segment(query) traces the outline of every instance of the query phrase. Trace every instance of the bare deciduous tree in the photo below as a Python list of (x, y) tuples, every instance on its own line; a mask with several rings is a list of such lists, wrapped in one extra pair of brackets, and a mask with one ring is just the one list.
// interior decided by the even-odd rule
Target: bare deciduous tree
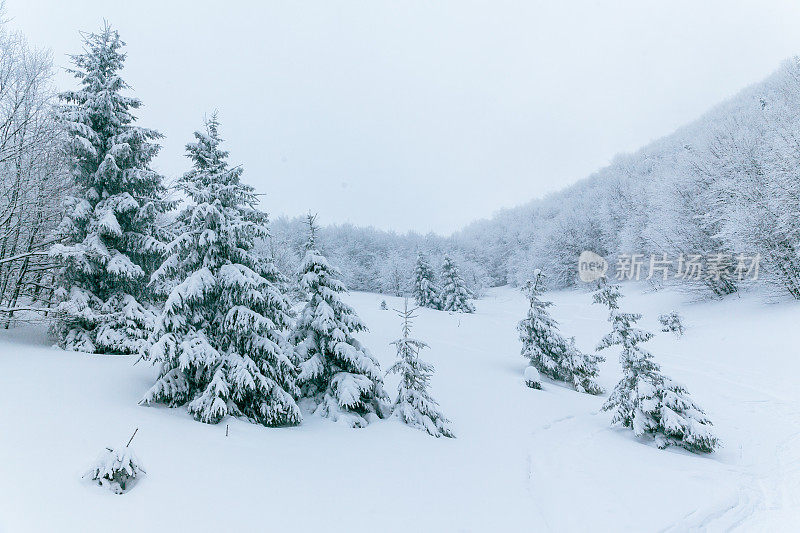
[(49, 273), (53, 265), (46, 251), (54, 238), (54, 231), (60, 218), (61, 206), (69, 181), (65, 171), (61, 129), (53, 109), (52, 65), (49, 53), (30, 48), (20, 34), (7, 32), (0, 21), (0, 326), (7, 328), (13, 319), (20, 319), (19, 312), (36, 310), (46, 313), (51, 292)]

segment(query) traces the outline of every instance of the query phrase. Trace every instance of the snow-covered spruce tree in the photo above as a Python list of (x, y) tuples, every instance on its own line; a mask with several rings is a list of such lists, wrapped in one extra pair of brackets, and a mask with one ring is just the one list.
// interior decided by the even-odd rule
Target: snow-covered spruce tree
[(653, 355), (638, 345), (651, 339), (653, 334), (634, 327), (642, 315), (620, 312), (618, 301), (621, 296), (618, 285), (609, 284), (602, 277), (593, 300), (610, 308), (609, 319), (613, 330), (601, 340), (597, 349), (601, 350), (614, 346), (621, 346), (620, 359), (623, 375), (602, 409), (613, 412), (613, 422), (632, 429), (637, 436), (650, 435), (654, 437), (659, 448), (676, 445), (694, 452), (712, 452), (718, 445), (718, 438), (712, 433), (711, 423), (701, 409), (693, 403), (686, 389), (662, 374), (659, 367), (653, 360)]
[(415, 309), (408, 309), (408, 300), (406, 299), (403, 311), (398, 311), (399, 316), (403, 319), (402, 332), (402, 337), (391, 343), (397, 348), (397, 360), (386, 374), (398, 374), (401, 380), (398, 386), (398, 394), (393, 406), (393, 414), (408, 425), (425, 431), (437, 438), (441, 436), (454, 437), (449, 422), (439, 410), (439, 405), (428, 393), (429, 380), (434, 370), (433, 366), (419, 359), (418, 351), (428, 346), (424, 342), (410, 337), (410, 331)]
[[(522, 355), (528, 359), (531, 367), (552, 379), (569, 383), (578, 391), (593, 394), (603, 393), (602, 387), (595, 381), (599, 371), (598, 366), (604, 359), (598, 355), (582, 353), (575, 345), (574, 338), (566, 339), (559, 333), (557, 323), (550, 315), (547, 309), (553, 303), (539, 299), (544, 290), (544, 276), (538, 268), (533, 274), (533, 279), (525, 283), (522, 289), (530, 304), (527, 317), (520, 322), (517, 327), (522, 345)], [(537, 373), (526, 372), (526, 383), (533, 388), (541, 388)]]
[(470, 300), (472, 296), (459, 272), (458, 268), (448, 255), (445, 255), (443, 259), (441, 280), (442, 284), (441, 295), (441, 309), (445, 311), (461, 312), (466, 313), (472, 313), (476, 310)]
[(339, 273), (315, 247), (315, 216), (308, 215), (309, 236), (300, 274), (300, 285), (308, 299), (296, 322), (292, 337), (300, 372), (298, 380), (303, 396), (312, 400), (316, 414), (353, 427), (365, 427), (374, 416), (382, 418), (386, 415), (388, 396), (384, 390), (381, 370), (378, 362), (353, 335), (359, 332), (366, 331), (366, 327), (352, 308), (342, 301), (340, 296), (347, 289), (339, 277)]
[(156, 131), (135, 126), (132, 111), (142, 105), (138, 99), (123, 95), (128, 86), (119, 75), (126, 55), (120, 51), (124, 45), (117, 32), (106, 25), (100, 33), (84, 35), (85, 52), (72, 58), (75, 68), (69, 71), (80, 81), (81, 89), (60, 94), (63, 103), (61, 113), (69, 138), (67, 151), (71, 161), (75, 195), (66, 200), (66, 213), (59, 232), (63, 242), (52, 247), (51, 255), (63, 263), (56, 279), (59, 315), (61, 320), (57, 327), (61, 346), (66, 349), (100, 353), (130, 354), (139, 352), (145, 345), (155, 317), (150, 305), (152, 297), (147, 285), (150, 275), (162, 260), (166, 236), (158, 223), (159, 216), (171, 207), (161, 176), (148, 167), (160, 147), (152, 141), (162, 136)]
[(205, 123), (205, 131), (195, 133), (196, 141), (186, 146), (193, 168), (178, 181), (178, 187), (192, 202), (178, 217), (180, 235), (168, 245), (168, 257), (153, 276), (153, 285), (169, 294), (156, 326), (149, 357), (160, 366), (159, 379), (143, 398), (142, 403), (164, 403), (171, 406), (185, 405), (196, 420), (215, 424), (227, 415), (237, 415), (266, 426), (296, 425), (301, 421), (301, 413), (293, 398), (299, 393), (295, 383), (296, 370), (290, 359), (290, 349), (284, 333), (290, 325), (290, 304), (273, 281), (277, 271), (272, 263), (256, 255), (253, 248), (256, 238), (267, 236), (267, 216), (255, 208), (257, 199), (252, 187), (241, 183), (242, 168), (228, 166), (227, 152), (221, 149), (217, 118), (213, 117)]
[(435, 274), (423, 253), (419, 252), (417, 258), (415, 267), (412, 293), (417, 305), (428, 308), (439, 310), (441, 306), (440, 290), (435, 281)]

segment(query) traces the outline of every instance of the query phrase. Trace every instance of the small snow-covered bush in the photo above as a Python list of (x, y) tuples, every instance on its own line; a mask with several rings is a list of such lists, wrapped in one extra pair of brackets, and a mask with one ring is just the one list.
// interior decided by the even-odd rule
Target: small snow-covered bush
[(96, 481), (98, 485), (107, 487), (116, 494), (122, 494), (130, 490), (138, 480), (145, 472), (141, 464), (129, 446), (118, 449), (108, 447), (98, 458), (95, 464), (82, 477)]
[(673, 332), (678, 336), (682, 336), (684, 332), (684, 327), (680, 316), (677, 312), (673, 311), (672, 312), (660, 315), (658, 320), (661, 324), (661, 332)]
[(538, 370), (533, 366), (529, 366), (525, 368), (524, 376), (525, 382), (528, 387), (535, 389), (541, 389), (542, 387), (540, 374)]
[(380, 309), (383, 310), (387, 310), (388, 308), (386, 300), (382, 300), (380, 304)]

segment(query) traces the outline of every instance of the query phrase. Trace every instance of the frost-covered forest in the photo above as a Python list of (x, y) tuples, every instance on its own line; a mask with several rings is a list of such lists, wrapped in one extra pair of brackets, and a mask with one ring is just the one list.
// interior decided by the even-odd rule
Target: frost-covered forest
[(322, 220), (315, 213), (270, 217), (245, 162), (233, 158), (225, 114), (210, 108), (185, 135), (181, 175), (166, 176), (155, 166), (165, 135), (139, 117), (144, 106), (127, 75), (127, 37), (108, 22), (77, 37), (63, 87), (49, 52), (32, 46), (7, 20), (0, 23), (0, 329), (0, 404), (8, 414), (0, 445), (6, 476), (0, 475), (0, 531), (103, 530), (122, 509), (121, 530), (196, 530), (407, 530), (407, 510), (419, 513), (419, 530), (729, 530), (783, 530), (800, 515), (800, 399), (797, 395), (796, 323), (800, 293), (800, 57), (788, 60), (766, 79), (745, 89), (696, 120), (558, 192), (470, 224), (451, 235), (391, 232)]
[[(575, 262), (582, 250), (594, 250), (611, 260), (621, 254), (668, 254), (671, 258), (682, 254), (761, 254), (763, 270), (758, 282), (783, 297), (799, 298), (797, 244), (800, 240), (799, 168), (800, 160), (800, 60), (793, 59), (780, 66), (772, 76), (748, 88), (677, 131), (630, 154), (618, 155), (613, 163), (567, 189), (517, 208), (504, 210), (488, 220), (477, 221), (449, 237), (413, 234), (400, 235), (367, 228), (334, 225), (323, 229), (327, 250), (342, 268), (349, 285), (355, 289), (399, 294), (408, 287), (415, 251), (423, 250), (439, 263), (446, 252), (456, 257), (472, 290), (479, 293), (487, 287), (509, 284), (520, 285), (539, 267), (548, 272), (552, 287), (569, 287), (577, 282)], [(278, 262), (290, 271), (297, 264), (302, 236), (302, 219), (278, 219), (273, 222), (272, 237)], [(700, 279), (691, 284), (699, 294), (709, 297), (725, 295), (744, 288), (733, 279), (712, 280)]]

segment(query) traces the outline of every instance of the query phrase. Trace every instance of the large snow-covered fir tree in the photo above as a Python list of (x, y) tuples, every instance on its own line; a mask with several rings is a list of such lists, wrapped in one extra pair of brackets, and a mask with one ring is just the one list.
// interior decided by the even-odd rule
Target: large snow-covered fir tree
[(441, 309), (445, 311), (461, 312), (466, 313), (473, 313), (475, 308), (471, 301), (472, 296), (459, 272), (458, 268), (448, 255), (445, 255), (443, 259), (441, 281), (442, 285), (441, 292)]
[(151, 296), (147, 285), (150, 275), (163, 258), (165, 235), (158, 223), (159, 216), (172, 206), (160, 176), (148, 166), (160, 148), (154, 141), (161, 136), (157, 131), (136, 126), (133, 111), (141, 106), (140, 100), (123, 94), (129, 87), (119, 74), (126, 59), (118, 33), (107, 24), (100, 33), (84, 35), (85, 53), (71, 57), (75, 68), (69, 71), (80, 81), (81, 89), (62, 93), (61, 115), (69, 138), (67, 149), (71, 161), (75, 195), (66, 199), (66, 214), (59, 230), (62, 242), (51, 248), (51, 255), (61, 261), (62, 267), (57, 275), (58, 315), (61, 319), (57, 327), (60, 344), (67, 349), (91, 352), (125, 354), (136, 353), (144, 347), (155, 317), (150, 305)]
[(171, 406), (187, 405), (188, 410), (198, 421), (217, 424), (225, 415), (237, 415), (267, 426), (295, 425), (301, 421), (301, 414), (294, 398), (299, 392), (295, 383), (296, 370), (290, 359), (291, 351), (284, 334), (290, 326), (291, 305), (274, 282), (277, 273), (272, 262), (258, 256), (254, 250), (254, 240), (268, 236), (266, 214), (256, 209), (257, 198), (252, 187), (241, 183), (242, 167), (229, 167), (226, 151), (222, 150), (216, 116), (206, 121), (204, 132), (195, 132), (196, 142), (188, 144), (186, 148), (193, 167), (179, 180), (178, 187), (192, 201), (178, 217), (180, 233), (168, 246), (168, 257), (153, 276), (153, 285), (169, 294), (157, 324), (149, 357), (160, 365), (159, 379), (143, 398), (142, 403), (164, 403)]
[(393, 414), (405, 423), (413, 427), (423, 430), (436, 437), (454, 437), (449, 422), (439, 410), (439, 405), (429, 394), (428, 389), (430, 378), (434, 370), (433, 366), (419, 359), (417, 352), (428, 345), (422, 341), (409, 336), (415, 309), (408, 309), (408, 300), (406, 299), (404, 309), (397, 314), (403, 319), (402, 332), (402, 337), (392, 342), (397, 351), (397, 360), (386, 374), (398, 374), (400, 378), (397, 397), (393, 406)]
[(427, 259), (422, 252), (418, 252), (414, 273), (412, 293), (417, 305), (424, 307), (438, 310), (441, 309), (441, 303), (440, 290), (436, 283), (434, 271), (429, 264)]
[[(604, 389), (595, 381), (599, 371), (598, 366), (604, 359), (598, 355), (582, 353), (576, 346), (573, 338), (566, 339), (558, 332), (558, 323), (552, 318), (547, 310), (553, 303), (539, 299), (544, 290), (544, 276), (538, 268), (533, 274), (533, 279), (525, 283), (522, 290), (528, 298), (530, 304), (527, 317), (518, 324), (518, 330), (522, 344), (522, 355), (528, 359), (531, 367), (535, 368), (538, 372), (556, 380), (570, 383), (577, 391), (592, 394), (600, 394)], [(526, 382), (532, 381), (526, 377)]]
[(300, 285), (308, 299), (296, 322), (292, 337), (300, 370), (298, 380), (303, 396), (311, 399), (316, 413), (331, 420), (344, 423), (352, 427), (364, 427), (376, 416), (382, 418), (387, 414), (388, 397), (384, 389), (379, 363), (354, 336), (358, 332), (366, 331), (366, 327), (353, 309), (342, 301), (340, 295), (347, 291), (336, 270), (316, 248), (314, 216), (308, 215), (309, 237), (300, 273)]
[(704, 413), (691, 399), (686, 389), (662, 374), (659, 365), (653, 361), (653, 355), (638, 345), (651, 339), (653, 334), (634, 327), (642, 315), (620, 312), (618, 301), (621, 297), (618, 286), (609, 283), (602, 277), (593, 298), (594, 302), (608, 306), (612, 331), (601, 340), (597, 349), (602, 350), (614, 346), (621, 347), (620, 359), (623, 375), (602, 409), (613, 412), (613, 422), (632, 429), (637, 436), (652, 435), (660, 449), (674, 444), (694, 452), (712, 452), (719, 444), (717, 437), (712, 433), (711, 423)]

